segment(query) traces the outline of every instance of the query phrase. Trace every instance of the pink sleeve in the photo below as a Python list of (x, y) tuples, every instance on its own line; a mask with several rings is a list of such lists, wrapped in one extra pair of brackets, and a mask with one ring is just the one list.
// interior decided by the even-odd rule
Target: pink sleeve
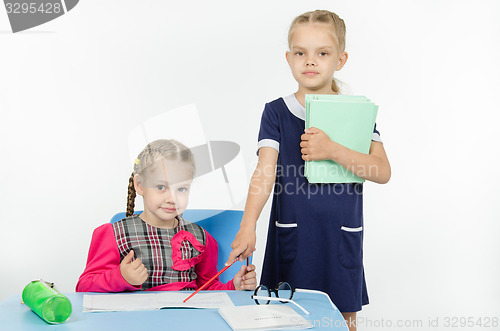
[[(207, 239), (206, 240), (206, 249), (204, 253), (204, 258), (196, 265), (196, 269), (197, 277), (196, 281), (198, 288), (211, 278), (218, 272), (217, 268), (218, 256), (218, 245), (215, 239), (206, 231), (205, 231)], [(234, 284), (232, 280), (225, 284), (219, 281), (218, 276), (205, 290), (234, 290)]]
[(120, 270), (120, 264), (121, 260), (116, 241), (113, 229), (112, 224), (108, 223), (96, 228), (93, 233), (88, 255), (87, 264), (83, 273), (80, 277), (76, 286), (76, 292), (111, 292), (132, 291), (140, 289), (141, 286), (136, 287), (129, 284), (122, 276)]

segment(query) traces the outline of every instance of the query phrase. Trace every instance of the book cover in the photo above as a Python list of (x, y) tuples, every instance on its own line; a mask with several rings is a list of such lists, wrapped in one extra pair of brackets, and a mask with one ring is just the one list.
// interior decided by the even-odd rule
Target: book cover
[(293, 329), (304, 329), (312, 327), (311, 323), (295, 311), (295, 310), (288, 306), (279, 304), (281, 305), (250, 305), (230, 307), (226, 307), (219, 309), (219, 313), (233, 330), (270, 330)]
[[(355, 151), (368, 154), (378, 109), (378, 106), (365, 97), (361, 96), (317, 95), (306, 95), (306, 128), (315, 127), (323, 131), (334, 141)], [(345, 168), (333, 161), (329, 160), (323, 160), (319, 161), (305, 161), (305, 175), (310, 183), (350, 183), (363, 182), (365, 180), (355, 175)]]

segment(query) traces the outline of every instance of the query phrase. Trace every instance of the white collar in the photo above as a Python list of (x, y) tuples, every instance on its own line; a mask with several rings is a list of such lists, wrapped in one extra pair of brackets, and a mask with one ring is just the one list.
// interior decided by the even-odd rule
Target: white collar
[(288, 96), (284, 97), (283, 98), (283, 99), (287, 107), (292, 114), (298, 118), (304, 121), (305, 121), (305, 107), (302, 106), (297, 99), (294, 93)]

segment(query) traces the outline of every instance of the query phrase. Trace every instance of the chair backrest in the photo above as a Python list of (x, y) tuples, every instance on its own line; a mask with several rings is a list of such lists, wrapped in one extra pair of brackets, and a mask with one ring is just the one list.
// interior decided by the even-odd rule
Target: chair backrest
[[(217, 269), (221, 270), (228, 258), (231, 251), (231, 244), (234, 239), (237, 232), (238, 233), (240, 222), (244, 211), (231, 210), (191, 209), (184, 212), (183, 217), (189, 221), (198, 224), (214, 237), (218, 244), (219, 252)], [(231, 280), (241, 267), (242, 263), (236, 261), (236, 263), (219, 276), (220, 281), (225, 283)], [(125, 213), (121, 212), (113, 216), (110, 222), (113, 223), (125, 218)], [(136, 211), (135, 214), (140, 214), (142, 211)]]

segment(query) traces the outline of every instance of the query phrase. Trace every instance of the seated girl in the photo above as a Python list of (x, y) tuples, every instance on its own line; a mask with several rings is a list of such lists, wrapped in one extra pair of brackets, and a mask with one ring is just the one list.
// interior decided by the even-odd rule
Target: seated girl
[[(157, 140), (147, 145), (135, 161), (134, 170), (129, 180), (128, 196), (126, 218), (114, 223), (104, 224), (94, 230), (88, 254), (87, 265), (76, 286), (76, 292), (114, 292), (144, 290), (158, 291), (169, 290), (196, 290), (217, 273), (218, 247), (216, 240), (200, 226), (183, 219), (182, 214), (187, 206), (191, 183), (194, 177), (195, 169), (193, 154), (187, 147), (174, 140)], [(232, 280), (225, 284), (216, 279), (205, 289), (209, 290), (231, 290), (256, 289), (256, 274), (254, 265), (242, 267)], [(136, 193), (142, 196), (144, 201), (144, 211), (139, 215), (133, 215)]]

